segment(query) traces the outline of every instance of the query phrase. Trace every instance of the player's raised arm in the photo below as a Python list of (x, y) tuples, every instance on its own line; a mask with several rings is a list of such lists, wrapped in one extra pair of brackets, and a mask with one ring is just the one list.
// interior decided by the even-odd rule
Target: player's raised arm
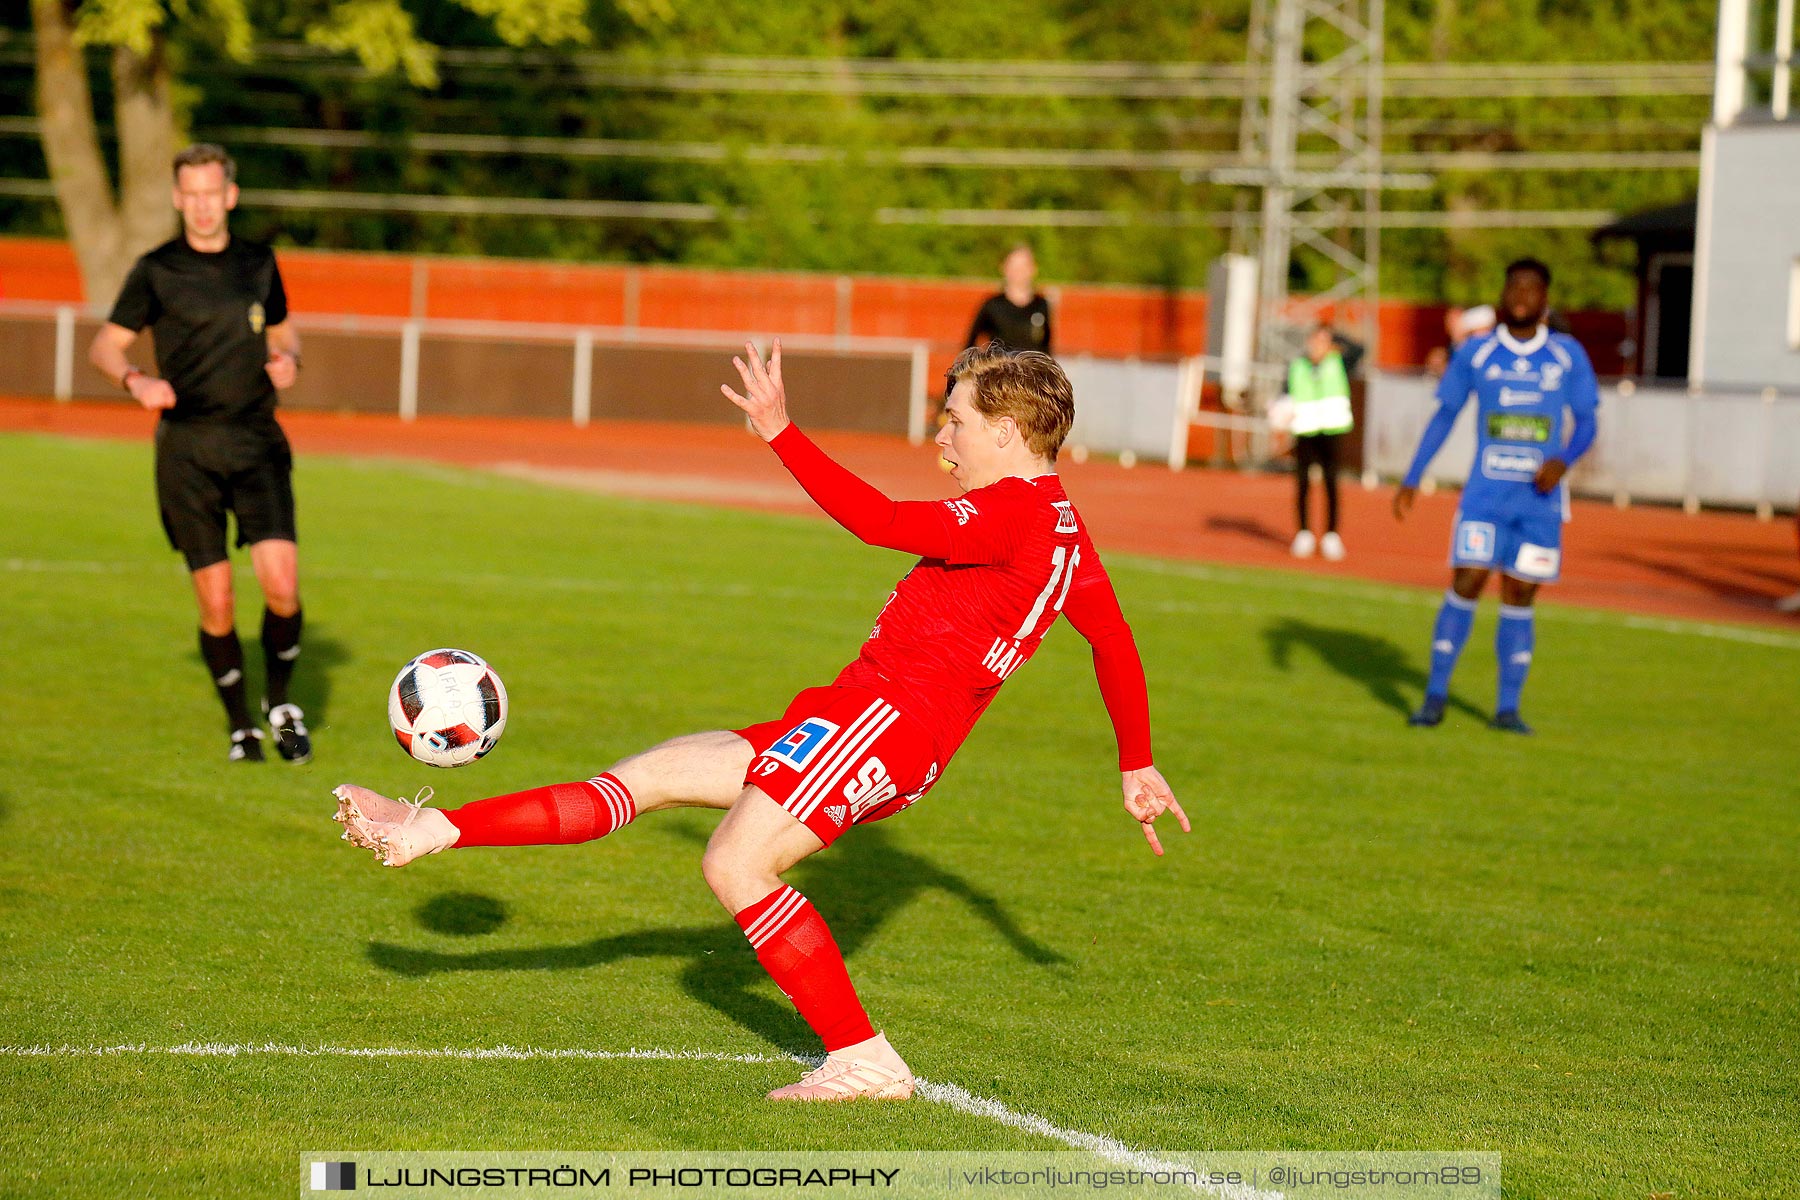
[(952, 549), (950, 526), (938, 503), (896, 502), (828, 456), (788, 419), (781, 369), (781, 346), (777, 339), (766, 365), (753, 344), (746, 344), (747, 360), (732, 359), (746, 390), (741, 394), (723, 384), (720, 391), (747, 415), (754, 431), (767, 442), (811, 498), (831, 517), (864, 542), (931, 558), (948, 558)]
[(745, 394), (739, 394), (727, 385), (721, 385), (721, 392), (746, 414), (753, 430), (766, 442), (773, 442), (791, 423), (787, 415), (784, 384), (782, 379), (780, 342), (775, 340), (767, 365), (753, 343), (745, 343), (747, 361), (734, 357), (732, 362), (744, 384)]
[(1106, 573), (1090, 543), (1084, 546), (1078, 578), (1065, 603), (1064, 614), (1092, 647), (1096, 679), (1117, 739), (1124, 808), (1140, 824), (1151, 848), (1159, 857), (1164, 851), (1153, 824), (1164, 812), (1172, 812), (1184, 833), (1192, 829), (1189, 821), (1163, 776), (1153, 764), (1146, 679), (1137, 647)]

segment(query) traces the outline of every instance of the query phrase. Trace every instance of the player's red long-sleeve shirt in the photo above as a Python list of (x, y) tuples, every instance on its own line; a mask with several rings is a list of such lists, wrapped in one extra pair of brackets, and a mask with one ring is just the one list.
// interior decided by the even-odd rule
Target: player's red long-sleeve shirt
[(1031, 657), (1060, 611), (1091, 644), (1097, 680), (1117, 738), (1121, 771), (1152, 766), (1147, 693), (1141, 659), (1099, 556), (1055, 473), (1028, 479), (1009, 477), (953, 500), (895, 502), (837, 463), (792, 424), (769, 444), (805, 490), (825, 512), (864, 542), (922, 556), (897, 585), (856, 660), (841, 672), (837, 682), (873, 690), (925, 727), (945, 764), (1010, 674)]

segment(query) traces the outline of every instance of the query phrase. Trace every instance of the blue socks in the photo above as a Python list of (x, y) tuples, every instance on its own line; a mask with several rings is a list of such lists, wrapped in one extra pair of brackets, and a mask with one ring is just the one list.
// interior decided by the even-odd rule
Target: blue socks
[(1443, 698), (1448, 694), (1450, 679), (1458, 658), (1469, 636), (1477, 606), (1477, 601), (1460, 597), (1452, 590), (1446, 590), (1433, 630), (1427, 695)]
[(1495, 642), (1499, 683), (1496, 712), (1518, 712), (1521, 694), (1530, 666), (1534, 645), (1534, 608), (1501, 604)]

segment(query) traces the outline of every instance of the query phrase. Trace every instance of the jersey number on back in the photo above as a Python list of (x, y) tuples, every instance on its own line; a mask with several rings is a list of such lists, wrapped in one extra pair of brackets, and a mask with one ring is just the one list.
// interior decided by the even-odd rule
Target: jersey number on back
[(1079, 546), (1072, 549), (1058, 545), (1053, 551), (1051, 576), (1019, 629), (1013, 636), (1015, 640), (1024, 639), (1032, 633), (1043, 614), (1052, 594), (1057, 592), (1059, 582), (1062, 586), (1052, 607), (1052, 618), (1062, 610), (1079, 561)]

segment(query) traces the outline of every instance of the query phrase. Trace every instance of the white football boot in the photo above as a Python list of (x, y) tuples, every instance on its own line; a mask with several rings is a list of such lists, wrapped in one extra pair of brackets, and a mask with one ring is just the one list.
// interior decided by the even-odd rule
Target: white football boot
[(832, 1052), (822, 1065), (796, 1083), (769, 1092), (767, 1099), (787, 1101), (843, 1101), (864, 1099), (903, 1100), (910, 1098), (914, 1090), (914, 1081), (909, 1069), (881, 1033), (874, 1037)]
[(358, 847), (373, 851), (379, 862), (388, 867), (401, 867), (420, 857), (442, 851), (455, 843), (461, 833), (440, 810), (424, 806), (430, 795), (430, 788), (423, 790), (417, 803), (390, 799), (361, 786), (345, 784), (333, 789), (339, 805), (333, 819), (344, 826), (343, 839)]

